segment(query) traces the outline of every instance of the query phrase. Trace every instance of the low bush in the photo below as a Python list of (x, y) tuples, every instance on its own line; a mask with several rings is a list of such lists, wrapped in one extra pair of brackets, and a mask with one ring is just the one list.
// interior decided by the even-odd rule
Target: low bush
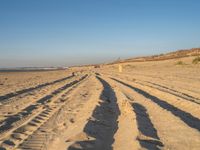
[(176, 65), (182, 65), (186, 64), (182, 61), (178, 61), (177, 63), (176, 61)]
[(195, 58), (194, 58), (192, 62), (193, 64), (197, 64), (200, 63), (200, 56), (199, 56)]

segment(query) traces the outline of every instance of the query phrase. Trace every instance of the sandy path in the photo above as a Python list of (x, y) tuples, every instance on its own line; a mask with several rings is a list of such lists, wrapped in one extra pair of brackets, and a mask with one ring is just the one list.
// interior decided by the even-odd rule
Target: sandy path
[[(81, 149), (95, 149), (99, 150), (103, 149), (107, 150), (112, 149), (130, 149), (131, 146), (135, 149), (139, 149), (141, 148), (137, 140), (138, 132), (136, 121), (136, 114), (132, 111), (132, 107), (127, 100), (126, 96), (107, 78), (97, 76), (97, 78), (102, 85), (97, 85), (101, 87), (101, 94), (99, 91), (99, 98), (98, 102), (94, 108), (93, 106), (93, 112), (89, 118), (81, 132), (69, 140), (70, 145), (66, 148), (70, 150)], [(71, 132), (69, 130), (68, 136)], [(73, 143), (70, 141), (74, 141)]]
[[(66, 142), (65, 136), (64, 138), (65, 132), (63, 132), (72, 126), (73, 128), (76, 123), (77, 125), (77, 114), (79, 114), (81, 110), (84, 105), (85, 102), (86, 104), (91, 95), (88, 90), (83, 90), (84, 87), (85, 89), (87, 84), (91, 85), (91, 89), (94, 86), (89, 81), (93, 79), (89, 78), (89, 79), (85, 81), (72, 90), (71, 93), (70, 93), (63, 95), (62, 100), (66, 100), (65, 104), (62, 105), (57, 112), (55, 112), (53, 116), (43, 125), (34, 133), (30, 136), (29, 136), (27, 140), (22, 143), (20, 147), (24, 149), (28, 148), (39, 149), (36, 147), (42, 146), (48, 149), (53, 148), (51, 149), (56, 149), (61, 147), (64, 145), (65, 147), (65, 140)], [(37, 141), (37, 137), (41, 136), (39, 135), (46, 135), (48, 138), (43, 137), (40, 141)], [(53, 146), (57, 145), (56, 146), (56, 147)]]
[[(36, 103), (29, 106), (23, 110), (18, 114), (17, 115), (8, 117), (4, 122), (4, 124), (0, 127), (1, 131), (2, 148), (3, 147), (12, 148), (17, 146), (18, 145), (32, 133), (37, 130), (37, 128), (50, 118), (50, 116), (54, 114), (57, 110), (60, 107), (64, 104), (63, 101), (62, 97), (68, 93), (70, 89), (84, 79), (85, 78), (84, 76), (77, 79), (75, 80), (70, 82), (62, 87), (52, 92), (52, 95), (48, 95), (44, 97), (46, 98), (39, 99)], [(18, 134), (24, 134), (23, 138), (18, 138), (19, 136), (15, 137), (15, 133)], [(33, 121), (39, 124), (35, 126), (35, 123), (30, 123), (34, 120), (38, 120), (39, 118), (39, 121)], [(25, 132), (29, 132), (29, 128), (30, 128), (30, 133), (22, 133)], [(12, 140), (11, 141), (11, 137), (8, 136), (10, 135), (12, 136)], [(30, 126), (34, 126), (32, 127), (28, 127)], [(55, 106), (58, 105), (58, 107)], [(28, 129), (23, 129), (26, 128)]]
[(24, 94), (35, 90), (40, 89), (47, 86), (52, 85), (59, 82), (66, 80), (74, 76), (71, 75), (70, 76), (60, 79), (53, 81), (40, 84), (34, 87), (31, 87), (19, 90), (13, 93), (10, 93), (0, 96), (0, 101), (3, 102), (7, 100), (8, 99)]
[[(167, 103), (164, 103), (155, 97), (150, 95), (143, 91), (138, 89), (133, 86), (129, 86), (130, 84), (131, 83), (118, 82), (124, 93), (132, 102), (133, 107), (137, 115), (138, 114), (139, 115), (141, 111), (147, 115), (145, 116), (150, 116), (147, 118), (150, 118), (152, 123), (155, 127), (151, 129), (152, 131), (157, 130), (157, 134), (153, 133), (151, 138), (156, 138), (156, 141), (160, 139), (164, 145), (164, 149), (198, 149), (200, 146), (200, 134), (198, 130), (199, 130), (199, 119), (193, 118), (190, 119), (187, 115), (185, 118), (185, 121), (183, 117), (184, 115), (182, 111), (176, 109), (172, 106), (167, 105)], [(148, 144), (150, 143), (154, 145), (155, 143), (155, 146), (157, 142), (150, 142), (147, 140), (143, 141), (142, 139), (143, 145), (142, 143), (140, 144), (144, 147), (150, 147)], [(143, 124), (151, 121), (144, 120)], [(150, 125), (145, 128), (149, 128), (153, 125)], [(149, 137), (148, 133), (145, 136)], [(159, 147), (160, 143), (158, 143)]]
[[(17, 73), (7, 75), (9, 79), (5, 79), (7, 74), (2, 75), (0, 74), (2, 85), (6, 90), (0, 93), (1, 104), (0, 107), (0, 150), (94, 150), (143, 150), (147, 149), (154, 150), (164, 149), (186, 150), (190, 149), (194, 150), (198, 150), (200, 146), (200, 113), (199, 74), (198, 67), (191, 68), (189, 66), (179, 67), (170, 65), (166, 62), (146, 62), (137, 64), (134, 68), (132, 63), (124, 67), (123, 73), (117, 73), (118, 66), (100, 66), (100, 68), (84, 67), (79, 67), (67, 72), (52, 72), (52, 75), (48, 72), (38, 73), (22, 73), (23, 76), (18, 75), (18, 79), (14, 77)], [(71, 76), (72, 71), (76, 71), (75, 75)], [(15, 87), (8, 88), (16, 83)], [(14, 88), (19, 85), (19, 88)]]
[(68, 150), (71, 150), (79, 148), (84, 149), (98, 149), (96, 150), (106, 149), (104, 150), (112, 149), (112, 145), (114, 141), (114, 135), (118, 128), (118, 124), (117, 121), (120, 111), (119, 113), (119, 108), (117, 104), (117, 101), (116, 96), (112, 88), (106, 81), (101, 78), (97, 77), (97, 78), (102, 85), (103, 89), (100, 95), (100, 100), (97, 105), (96, 105), (90, 118), (85, 125), (83, 130), (89, 139), (85, 139), (80, 141), (77, 141), (68, 147)]
[(115, 134), (114, 137), (113, 149), (118, 150), (124, 150), (132, 148), (137, 149), (141, 149), (141, 145), (140, 147), (139, 142), (137, 139), (139, 134), (139, 131), (137, 127), (136, 114), (132, 111), (132, 107), (127, 98), (122, 92), (110, 79), (106, 78), (104, 78), (111, 86), (112, 84), (113, 89), (115, 92), (117, 99), (117, 103), (119, 107), (120, 113), (119, 117), (118, 118), (118, 129)]
[[(87, 81), (84, 87), (84, 90), (81, 86), (75, 93), (76, 94), (84, 91), (88, 93), (86, 97), (80, 96), (79, 99), (80, 103), (83, 105), (82, 108), (78, 108), (79, 110), (73, 118), (74, 121), (75, 119), (75, 122), (71, 124), (69, 124), (65, 130), (63, 130), (62, 136), (54, 140), (52, 145), (54, 145), (49, 149), (52, 150), (56, 148), (61, 149), (66, 149), (72, 145), (74, 143), (75, 143), (80, 140), (93, 140), (84, 132), (84, 128), (91, 116), (93, 111), (98, 104), (98, 98), (100, 95), (102, 88), (100, 84), (94, 76), (92, 77), (91, 77), (89, 81)], [(76, 100), (77, 97), (72, 97), (73, 100)], [(78, 109), (76, 108), (72, 111), (76, 111)]]
[(77, 78), (78, 80), (78, 77), (74, 77), (70, 76), (66, 78), (64, 79), (66, 80), (60, 80), (56, 82), (53, 82), (53, 84), (48, 84), (44, 86), (42, 86), (38, 88), (33, 89), (30, 91), (24, 93), (18, 94), (18, 95), (11, 98), (8, 98), (3, 101), (1, 101), (2, 105), (0, 107), (1, 113), (5, 115), (5, 114), (10, 115), (14, 115), (19, 112), (23, 109), (40, 99), (43, 99), (45, 96), (50, 95), (57, 89), (61, 88), (63, 86), (68, 83), (69, 83)]
[(36, 71), (30, 72), (0, 72), (0, 97), (7, 95), (7, 96), (10, 95), (16, 94), (17, 91), (23, 91), (24, 89), (28, 89), (39, 86), (44, 84), (53, 82), (57, 80), (59, 80), (71, 75), (72, 73), (72, 71), (66, 70), (61, 70), (57, 71), (44, 71), (40, 72)]
[[(123, 77), (125, 77), (130, 79), (131, 80), (137, 80), (136, 83), (147, 86), (157, 89), (158, 89), (164, 92), (172, 94), (181, 98), (183, 98), (196, 103), (200, 104), (200, 98), (199, 91), (197, 91), (195, 90), (199, 88), (197, 87), (193, 87), (191, 90), (189, 89), (185, 86), (179, 86), (184, 82), (182, 81), (181, 80), (179, 84), (169, 84), (169, 81), (165, 79), (164, 81), (160, 80), (151, 79), (147, 80), (148, 79), (142, 79), (141, 77), (135, 78), (133, 76), (129, 75), (127, 77), (127, 75)], [(170, 81), (174, 82), (174, 81), (178, 79), (171, 79)], [(189, 85), (190, 88), (193, 86)], [(184, 88), (185, 90), (182, 89)]]
[[(113, 76), (118, 77), (132, 81), (134, 81), (138, 83), (139, 84), (144, 85), (155, 88), (168, 93), (173, 94), (180, 97), (188, 100), (191, 101), (200, 103), (200, 97), (199, 84), (200, 82), (196, 80), (195, 82), (194, 80), (190, 81), (186, 80), (188, 82), (186, 83), (185, 84), (185, 80), (180, 80), (178, 77), (169, 79), (165, 77), (164, 77), (160, 79), (160, 77), (163, 74), (159, 74), (158, 73), (159, 77), (156, 76), (154, 76), (150, 78), (145, 76), (143, 78), (144, 74), (141, 74), (137, 75), (137, 73), (132, 74), (128, 73), (122, 73), (114, 72), (110, 73), (107, 71), (105, 71), (104, 74), (107, 74)], [(188, 85), (185, 85), (186, 84)]]
[[(175, 107), (180, 109), (184, 111), (185, 112), (187, 112), (193, 116), (197, 118), (200, 118), (200, 111), (199, 113), (200, 108), (200, 104), (197, 102), (192, 101), (187, 99), (188, 98), (181, 97), (174, 94), (169, 93), (162, 90), (158, 88), (158, 89), (153, 87), (144, 85), (142, 84), (138, 84), (138, 82), (134, 81), (123, 80), (125, 84), (127, 82), (132, 84), (136, 87), (140, 89), (142, 89), (150, 93), (160, 99), (165, 101), (171, 105), (175, 106)], [(113, 78), (111, 79), (118, 80), (117, 78)], [(120, 82), (120, 79), (119, 80)]]

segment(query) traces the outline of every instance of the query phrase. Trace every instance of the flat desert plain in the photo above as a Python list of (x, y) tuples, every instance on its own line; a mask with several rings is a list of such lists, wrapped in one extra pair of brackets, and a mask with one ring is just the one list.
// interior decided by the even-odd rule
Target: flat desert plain
[[(98, 67), (89, 66), (81, 67), (73, 67), (66, 70), (31, 72), (4, 72), (0, 73), (0, 150), (101, 150), (141, 150), (145, 149), (154, 150), (200, 150), (200, 64), (192, 64), (193, 57), (187, 57), (185, 58), (174, 59), (159, 61), (133, 62), (120, 64), (123, 70), (119, 72), (119, 64), (102, 65)], [(180, 61), (184, 63), (176, 63)]]

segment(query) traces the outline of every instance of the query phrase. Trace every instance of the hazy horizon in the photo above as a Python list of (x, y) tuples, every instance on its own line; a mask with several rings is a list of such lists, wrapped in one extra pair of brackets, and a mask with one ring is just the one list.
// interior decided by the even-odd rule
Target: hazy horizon
[(92, 64), (108, 62), (121, 58), (128, 58), (140, 56), (164, 53), (180, 49), (184, 49), (200, 47), (200, 41), (199, 37), (200, 33), (200, 22), (199, 18), (200, 12), (199, 8), (200, 1), (196, 0), (186, 1), (188, 0), (179, 0), (175, 1), (171, 0), (165, 1), (153, 0), (155, 1), (142, 0), (144, 1), (128, 0), (123, 1), (115, 0), (108, 1), (104, 0), (99, 1), (89, 0), (63, 1), (65, 0), (55, 1), (49, 0), (37, 1), (17, 0), (19, 1), (9, 0), (11, 1), (1, 0), (0, 5), (0, 68), (21, 67), (39, 67), (62, 66), (68, 66), (86, 64)]

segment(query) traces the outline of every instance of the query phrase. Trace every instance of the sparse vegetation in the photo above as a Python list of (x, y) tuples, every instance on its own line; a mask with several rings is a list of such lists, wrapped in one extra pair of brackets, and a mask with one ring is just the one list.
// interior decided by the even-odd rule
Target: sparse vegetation
[(196, 56), (200, 55), (200, 48), (191, 48), (193, 49), (179, 50), (174, 52), (164, 53), (163, 55), (163, 53), (159, 55), (147, 56), (143, 57), (139, 57), (131, 58), (123, 60), (118, 61), (118, 60), (112, 63), (123, 62), (137, 62), (152, 61), (158, 61), (172, 59), (178, 58), (182, 58), (190, 56)]
[(130, 69), (132, 69), (136, 67), (133, 65), (129, 65), (131, 64), (127, 65), (126, 64), (125, 68)]
[(184, 65), (186, 64), (182, 61), (178, 61), (177, 63), (176, 61), (176, 65)]
[(200, 63), (200, 56), (199, 56), (195, 58), (194, 58), (192, 62), (193, 64), (197, 64)]

